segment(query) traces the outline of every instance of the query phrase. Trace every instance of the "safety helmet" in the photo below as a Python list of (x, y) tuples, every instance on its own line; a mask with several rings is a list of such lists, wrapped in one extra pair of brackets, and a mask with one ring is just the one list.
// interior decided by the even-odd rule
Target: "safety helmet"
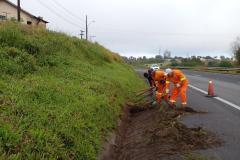
[(167, 75), (172, 73), (173, 72), (172, 69), (168, 68), (164, 71), (168, 74)]

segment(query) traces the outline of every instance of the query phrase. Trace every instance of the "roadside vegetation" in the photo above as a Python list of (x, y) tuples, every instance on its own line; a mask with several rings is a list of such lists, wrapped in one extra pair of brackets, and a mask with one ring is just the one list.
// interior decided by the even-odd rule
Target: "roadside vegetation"
[(150, 64), (158, 64), (159, 66), (164, 68), (169, 67), (191, 67), (195, 68), (204, 67), (216, 67), (229, 68), (240, 67), (240, 37), (237, 37), (232, 46), (232, 54), (231, 58), (223, 56), (217, 56), (213, 57), (209, 56), (198, 56), (184, 57), (180, 57), (174, 56), (176, 57), (171, 57), (171, 52), (167, 50), (162, 54), (165, 56), (159, 55), (157, 55), (154, 57), (147, 58), (146, 56), (140, 57), (123, 57), (124, 61), (129, 64), (136, 67), (143, 67), (147, 68), (148, 67), (152, 65)]
[(233, 44), (233, 54), (236, 60), (238, 65), (240, 66), (240, 37), (237, 37), (234, 43)]
[[(239, 74), (240, 72), (240, 38), (237, 38), (233, 44), (233, 51), (232, 58), (227, 57), (223, 56), (217, 57), (205, 56), (192, 56), (187, 58), (181, 57), (174, 57), (168, 56), (170, 57), (164, 57), (160, 55), (156, 55), (155, 57), (148, 58), (144, 56), (136, 58), (137, 57), (123, 57), (124, 61), (129, 64), (135, 67), (136, 68), (143, 68), (148, 69), (153, 64), (158, 64), (162, 69), (172, 67), (170, 68), (189, 69), (201, 71), (228, 74)], [(168, 53), (172, 53), (169, 50)]]
[(92, 43), (59, 33), (42, 29), (35, 29), (13, 23), (0, 24), (0, 159), (76, 159), (83, 160), (90, 159), (95, 159), (101, 148), (103, 142), (110, 132), (115, 128), (121, 109), (125, 102), (133, 98), (133, 92), (145, 86), (145, 83), (135, 74), (134, 70), (124, 63), (119, 55), (113, 53), (96, 43)]
[(126, 58), (128, 57), (123, 57), (126, 63), (127, 63), (134, 66), (148, 66), (152, 64), (159, 64), (160, 66), (167, 67), (171, 66), (172, 67), (180, 66), (183, 67), (227, 67), (229, 68), (234, 67), (238, 67), (238, 62), (226, 57), (222, 56), (218, 59), (209, 56), (205, 57), (199, 57), (193, 56), (188, 58), (178, 57), (173, 57), (165, 59), (164, 58), (160, 58), (156, 56), (155, 58), (141, 58), (143, 57), (136, 58), (132, 57)]

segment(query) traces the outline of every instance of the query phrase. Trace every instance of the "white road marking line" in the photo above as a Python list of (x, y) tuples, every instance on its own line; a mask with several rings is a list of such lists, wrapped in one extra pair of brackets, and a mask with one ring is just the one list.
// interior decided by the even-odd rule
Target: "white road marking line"
[(200, 75), (192, 75), (198, 77), (203, 77)]
[(240, 106), (237, 105), (230, 102), (219, 97), (213, 97), (216, 99), (226, 104), (235, 108), (236, 109), (240, 110)]
[[(226, 104), (236, 109), (240, 110), (240, 106), (237, 105), (232, 103), (233, 102), (230, 102), (222, 98), (218, 97), (212, 97), (218, 100), (218, 101), (222, 101), (221, 102)], [(189, 84), (189, 87), (200, 92), (204, 94), (208, 94), (209, 93), (201, 89)]]
[(200, 92), (204, 94), (208, 94), (209, 93), (205, 91), (194, 86), (189, 84), (189, 87)]

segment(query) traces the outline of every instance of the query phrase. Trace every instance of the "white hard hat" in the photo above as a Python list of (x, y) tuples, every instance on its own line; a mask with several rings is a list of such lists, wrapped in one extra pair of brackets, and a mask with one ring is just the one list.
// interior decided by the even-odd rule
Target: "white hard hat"
[(168, 68), (164, 71), (168, 74), (171, 74), (172, 73), (172, 69)]

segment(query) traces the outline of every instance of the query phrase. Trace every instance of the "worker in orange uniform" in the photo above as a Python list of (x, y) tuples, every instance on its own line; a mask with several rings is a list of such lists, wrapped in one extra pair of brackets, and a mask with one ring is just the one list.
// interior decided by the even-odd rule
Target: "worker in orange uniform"
[(172, 105), (176, 105), (176, 101), (179, 94), (180, 94), (181, 97), (182, 107), (186, 107), (187, 105), (187, 98), (186, 94), (188, 86), (188, 80), (184, 74), (179, 70), (173, 70), (169, 68), (167, 69), (166, 70), (167, 77), (166, 84), (166, 93), (169, 93), (170, 82), (172, 82), (174, 86), (172, 92), (172, 94), (170, 98), (170, 104)]
[(167, 77), (165, 72), (163, 71), (158, 70), (158, 71), (153, 72), (152, 77), (155, 82), (156, 86), (156, 99), (159, 104), (163, 103), (162, 102), (162, 98), (163, 99), (168, 103), (169, 98), (168, 100), (169, 95), (167, 94), (166, 93), (166, 79)]
[(153, 69), (149, 69), (148, 72), (149, 73), (144, 73), (144, 77), (148, 80), (150, 87), (154, 87), (155, 85), (155, 83), (152, 77), (152, 73), (155, 71)]

